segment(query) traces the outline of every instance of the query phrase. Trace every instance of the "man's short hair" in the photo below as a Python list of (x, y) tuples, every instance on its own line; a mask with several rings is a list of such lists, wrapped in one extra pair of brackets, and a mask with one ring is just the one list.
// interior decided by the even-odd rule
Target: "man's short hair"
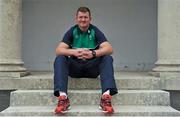
[(76, 14), (77, 16), (78, 12), (89, 12), (90, 17), (91, 15), (91, 13), (89, 8), (87, 7), (79, 7), (77, 10)]

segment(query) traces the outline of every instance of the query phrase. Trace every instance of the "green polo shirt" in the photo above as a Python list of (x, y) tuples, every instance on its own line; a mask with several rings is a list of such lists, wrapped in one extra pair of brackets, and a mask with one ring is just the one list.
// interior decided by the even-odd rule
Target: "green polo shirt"
[(70, 28), (65, 34), (62, 40), (62, 42), (66, 43), (71, 48), (82, 48), (95, 49), (99, 48), (100, 44), (106, 41), (107, 41), (107, 40), (103, 33), (95, 26), (91, 24), (90, 25), (87, 31), (85, 32), (81, 31), (79, 27), (77, 26), (79, 25), (76, 25)]
[(73, 30), (73, 35), (72, 48), (84, 48), (93, 49), (95, 48), (97, 44), (95, 38), (95, 32), (90, 26), (89, 29), (85, 32), (84, 32), (79, 29), (80, 28), (76, 26)]

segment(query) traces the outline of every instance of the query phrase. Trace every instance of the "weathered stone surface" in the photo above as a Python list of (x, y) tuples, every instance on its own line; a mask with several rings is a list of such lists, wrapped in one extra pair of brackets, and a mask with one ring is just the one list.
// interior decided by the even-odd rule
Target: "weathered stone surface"
[(180, 9), (180, 1), (178, 0), (158, 0), (158, 60), (156, 63), (157, 67), (156, 67), (152, 70), (159, 72), (180, 72), (180, 48), (179, 44), (180, 40), (179, 41), (180, 35), (180, 17), (179, 13)]
[[(126, 117), (131, 116), (142, 117), (149, 116), (147, 117), (157, 116), (155, 117), (160, 116), (160, 117), (165, 116), (165, 117), (168, 116), (168, 117), (173, 116), (180, 116), (180, 113), (176, 110), (168, 106), (114, 106), (115, 112), (113, 115), (114, 116), (118, 116), (122, 117), (124, 116)], [(11, 107), (3, 112), (2, 111), (1, 115), (8, 116), (47, 116), (59, 116), (61, 115), (56, 115), (54, 114), (54, 110), (55, 106), (47, 106), (49, 107), (43, 106), (34, 107), (29, 106), (25, 107), (21, 106), (19, 107)], [(63, 115), (65, 116), (108, 116), (101, 112), (103, 111), (98, 109), (98, 106), (80, 105), (73, 105), (69, 111), (67, 111), (69, 112)], [(62, 114), (61, 116), (63, 116)]]
[[(116, 105), (162, 105), (166, 106), (170, 105), (169, 94), (168, 92), (156, 90), (120, 90), (118, 94), (114, 96), (113, 97), (112, 103)], [(10, 100), (11, 106), (39, 106), (55, 105), (57, 104), (57, 100), (53, 95), (53, 91), (51, 90), (19, 90), (11, 93), (11, 98)], [(99, 104), (101, 93), (101, 91), (95, 90), (70, 90), (68, 93), (72, 105), (95, 105)]]
[[(114, 116), (158, 116), (170, 116), (178, 115), (180, 113), (169, 107), (169, 93), (163, 91), (157, 90), (162, 86), (162, 82), (160, 82), (160, 78), (155, 77), (147, 75), (147, 73), (130, 73), (124, 72), (126, 73), (115, 73), (118, 89), (120, 89), (118, 95), (114, 96), (112, 102), (116, 109), (116, 112)], [(1, 113), (1, 115), (10, 116), (39, 116), (37, 115), (44, 116), (54, 116), (54, 108), (57, 103), (57, 99), (53, 95), (53, 74), (45, 72), (46, 73), (36, 73), (29, 76), (24, 77), (20, 78), (5, 78), (1, 77), (1, 81), (0, 84), (1, 88), (6, 88), (8, 87), (2, 84), (6, 84), (12, 88), (12, 86), (16, 89), (24, 89), (22, 90), (18, 90), (12, 93), (10, 101), (11, 105), (8, 109)], [(102, 112), (97, 109), (99, 102), (101, 93), (98, 79), (70, 79), (70, 84), (69, 88), (71, 89), (68, 94), (71, 101), (72, 108), (66, 116), (103, 116)], [(81, 82), (79, 85), (78, 82)], [(84, 83), (83, 85), (80, 84)]]
[[(32, 73), (31, 75), (24, 77), (18, 78), (14, 78), (0, 77), (0, 89), (21, 89), (26, 90), (24, 89), (30, 90), (37, 89), (41, 90), (42, 89), (53, 89), (53, 73), (43, 72), (39, 72), (35, 73)], [(160, 89), (161, 87), (161, 85), (160, 78), (155, 77), (151, 76), (144, 72), (134, 73), (136, 72), (117, 72), (119, 73), (115, 73), (116, 82), (118, 90), (119, 89), (125, 89), (123, 90), (131, 89), (141, 89), (145, 90), (145, 89), (149, 90), (156, 89)], [(69, 78), (69, 85), (68, 83), (69, 89), (99, 89), (101, 88), (100, 83), (100, 79), (98, 78), (94, 79), (84, 78), (79, 79), (73, 78)]]
[(0, 76), (5, 75), (4, 73), (2, 75), (1, 72), (23, 72), (27, 71), (26, 70), (23, 66), (24, 63), (22, 62), (21, 55), (21, 48), (22, 24), (22, 0), (0, 0), (0, 54)]

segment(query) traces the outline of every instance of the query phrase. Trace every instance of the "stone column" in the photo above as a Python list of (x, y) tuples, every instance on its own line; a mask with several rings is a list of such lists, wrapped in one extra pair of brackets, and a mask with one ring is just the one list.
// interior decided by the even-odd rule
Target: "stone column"
[(6, 76), (19, 77), (26, 74), (27, 73), (25, 68), (23, 66), (23, 62), (21, 58), (21, 53), (22, 29), (22, 0), (0, 0), (0, 76)]
[(161, 73), (180, 74), (180, 0), (158, 0), (158, 59), (156, 63), (156, 67), (152, 70), (159, 73)]

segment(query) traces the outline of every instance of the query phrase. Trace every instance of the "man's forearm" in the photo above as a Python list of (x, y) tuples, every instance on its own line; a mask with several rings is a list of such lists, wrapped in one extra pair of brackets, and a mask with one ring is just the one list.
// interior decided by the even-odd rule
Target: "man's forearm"
[(69, 56), (73, 56), (73, 53), (74, 49), (71, 49), (67, 48), (69, 49), (62, 48), (58, 48), (60, 49), (56, 50), (56, 55), (62, 55)]
[(113, 52), (112, 48), (102, 48), (95, 50), (97, 58), (98, 57), (106, 55), (109, 55), (113, 53)]
[(97, 58), (98, 57), (106, 55), (109, 55), (113, 53), (113, 49), (110, 43), (108, 42), (103, 42), (100, 46), (100, 48), (96, 50), (95, 50)]

